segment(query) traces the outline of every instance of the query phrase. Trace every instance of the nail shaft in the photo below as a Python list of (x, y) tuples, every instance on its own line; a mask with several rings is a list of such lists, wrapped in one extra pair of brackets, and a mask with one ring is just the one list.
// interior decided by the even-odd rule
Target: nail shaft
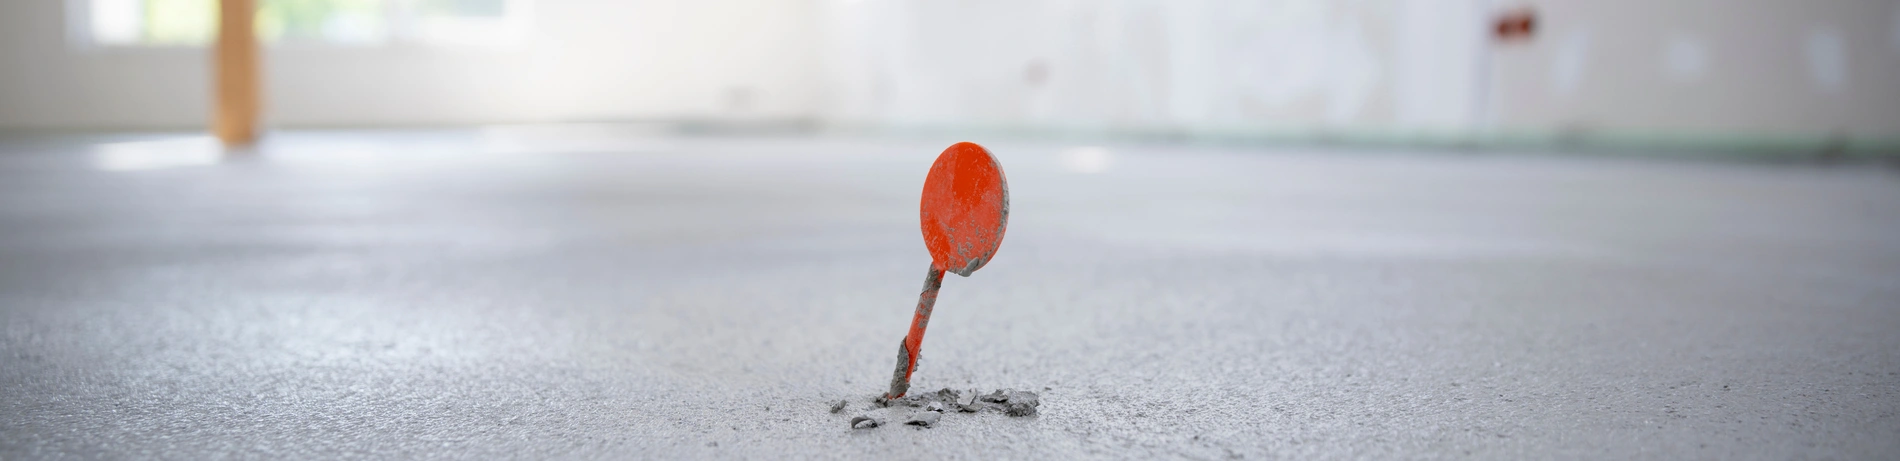
[(909, 332), (901, 343), (890, 391), (886, 394), (886, 398), (901, 398), (908, 390), (910, 377), (915, 371), (922, 340), (936, 301), (943, 277), (944, 271), (932, 265), (929, 270), (918, 303)]

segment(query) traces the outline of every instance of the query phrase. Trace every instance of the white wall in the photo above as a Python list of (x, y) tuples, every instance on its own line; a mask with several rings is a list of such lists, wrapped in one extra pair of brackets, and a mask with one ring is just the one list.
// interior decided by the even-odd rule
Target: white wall
[[(1318, 133), (1481, 138), (1494, 135), (1584, 137), (1668, 134), (1693, 139), (1772, 137), (1821, 140), (1835, 136), (1900, 140), (1900, 0), (1539, 0), (1524, 2), (1489, 0), (1173, 0), (1023, 1), (833, 0), (825, 2), (831, 72), (826, 87), (833, 90), (828, 119), (871, 125), (1132, 128), (1188, 132)], [(1537, 11), (1537, 33), (1526, 43), (1498, 43), (1489, 35), (1494, 8), (1526, 5)]]
[(30, 127), (75, 128), (102, 126), (179, 126), (202, 123), (208, 116), (208, 66), (201, 54), (180, 52), (122, 53), (105, 51), (80, 54), (67, 45), (64, 5), (58, 0), (0, 1), (0, 127)]
[[(1488, 0), (537, 0), (535, 37), (520, 49), (279, 47), (267, 49), (267, 117), (274, 126), (354, 126), (639, 119), (820, 120), (842, 125), (1028, 129), (1128, 129), (1199, 133), (1319, 133), (1480, 138), (1496, 134), (1758, 136), (1900, 140), (1900, 0), (1530, 0), (1526, 3)], [(65, 40), (63, 0), (0, 1), (0, 128), (185, 128), (202, 126), (207, 112), (207, 60), (202, 49), (77, 49)], [(1528, 43), (1498, 44), (1488, 36), (1494, 6), (1531, 5), (1538, 13), (1538, 31)]]
[[(535, 35), (515, 50), (410, 46), (358, 47), (283, 46), (266, 48), (266, 119), (276, 126), (361, 126), (581, 120), (713, 118), (775, 120), (805, 118), (814, 112), (817, 90), (815, 8), (803, 0), (540, 0), (534, 3)], [(0, 128), (189, 128), (203, 125), (208, 115), (208, 61), (204, 49), (84, 49), (66, 40), (64, 2), (60, 0), (0, 1)]]
[(1503, 46), (1496, 49), (1495, 119), (1502, 127), (1590, 132), (1674, 133), (1687, 135), (1844, 136), (1900, 136), (1900, 0), (1678, 0), (1665, 2), (1636, 0), (1541, 0), (1533, 2), (1540, 15), (1538, 38), (1522, 46)]
[(852, 123), (910, 125), (977, 124), (1110, 128), (1331, 130), (1373, 127), (1430, 130), (1465, 129), (1475, 115), (1477, 56), (1482, 37), (1477, 2), (1465, 0), (1436, 2), (1362, 1), (1044, 1), (976, 0), (955, 2), (834, 0), (826, 3), (827, 52), (832, 64), (827, 87), (835, 90), (826, 118)]

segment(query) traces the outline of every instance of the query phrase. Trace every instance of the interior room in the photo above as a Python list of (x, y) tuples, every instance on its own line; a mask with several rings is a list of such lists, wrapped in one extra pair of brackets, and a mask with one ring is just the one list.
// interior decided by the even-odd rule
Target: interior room
[(1900, 1), (1217, 0), (22, 0), (0, 2), (0, 459), (816, 458), (961, 459), (1895, 459), (1900, 453)]

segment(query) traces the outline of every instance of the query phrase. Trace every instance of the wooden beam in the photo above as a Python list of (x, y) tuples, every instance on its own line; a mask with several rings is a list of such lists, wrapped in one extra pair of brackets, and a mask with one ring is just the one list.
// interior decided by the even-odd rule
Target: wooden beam
[(258, 124), (261, 108), (259, 57), (259, 47), (254, 27), (255, 11), (255, 0), (220, 0), (217, 36), (214, 53), (214, 113), (211, 130), (225, 145), (233, 147), (251, 145), (258, 137)]

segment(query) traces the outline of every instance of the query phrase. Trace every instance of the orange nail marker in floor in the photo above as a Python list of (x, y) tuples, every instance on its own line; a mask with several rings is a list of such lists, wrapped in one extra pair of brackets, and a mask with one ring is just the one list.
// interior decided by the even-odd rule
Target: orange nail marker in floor
[(896, 368), (887, 398), (901, 398), (908, 390), (910, 377), (915, 370), (923, 337), (945, 272), (968, 276), (991, 259), (1003, 239), (1008, 217), (1008, 198), (1006, 181), (999, 163), (986, 149), (974, 143), (962, 142), (948, 147), (935, 161), (925, 181), (921, 202), (921, 226), (926, 245), (933, 259), (909, 332), (901, 343)]

